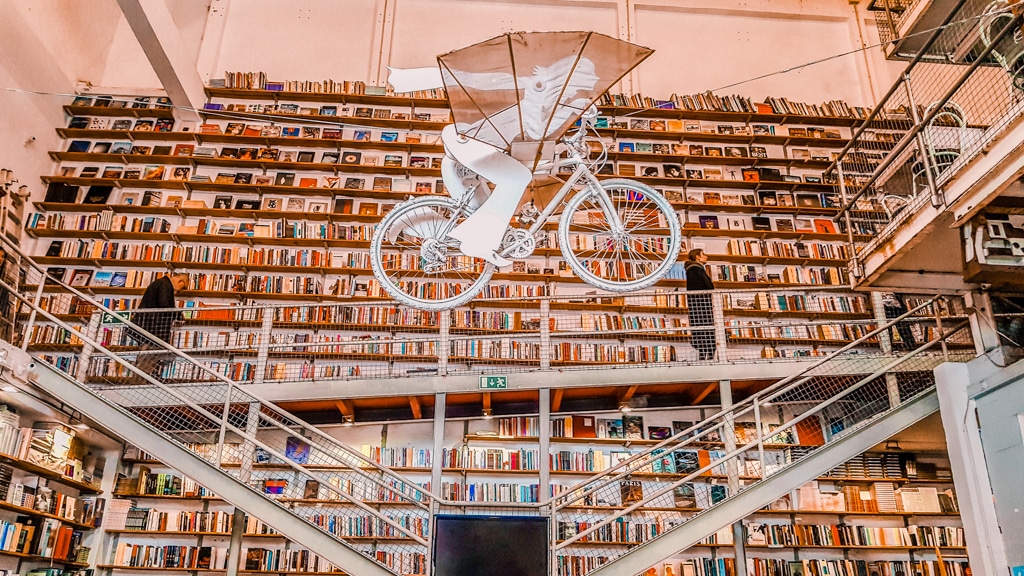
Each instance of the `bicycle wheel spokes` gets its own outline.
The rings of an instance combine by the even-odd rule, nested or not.
[[[385,291],[395,299],[422,309],[440,310],[455,307],[472,299],[486,284],[493,273],[493,266],[481,259],[464,255],[459,249],[457,241],[448,237],[448,233],[465,218],[457,202],[447,197],[414,199],[399,205],[379,224],[371,243],[371,262],[375,276]]]
[[[659,193],[640,183],[627,180],[618,179],[602,182],[603,193],[607,195],[607,203],[596,193],[581,192],[571,199],[562,218],[559,234],[562,252],[570,266],[583,280],[595,286],[613,291],[635,290],[651,285],[669,271],[676,260],[680,245],[679,225],[672,207]],[[605,205],[613,207],[615,218],[605,213]]]

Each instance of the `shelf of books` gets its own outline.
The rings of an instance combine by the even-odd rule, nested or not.
[[[2,405],[0,409],[0,568],[13,572],[33,574],[53,566],[72,576],[84,574],[89,566],[93,529],[99,525],[104,514],[105,502],[98,487],[102,466],[77,436],[74,429],[54,422],[24,422],[14,406]]]
[[[63,149],[51,152],[56,167],[26,223],[26,232],[36,239],[36,254],[51,274],[119,309],[133,309],[147,284],[173,267],[190,273],[190,284],[177,295],[192,305],[325,305],[327,322],[289,326],[267,360],[256,361],[255,346],[270,337],[255,326],[226,325],[193,318],[176,343],[204,353],[225,375],[246,380],[295,380],[392,376],[435,371],[538,368],[684,361],[698,356],[689,341],[683,265],[686,249],[703,248],[710,256],[709,272],[719,289],[748,292],[727,294],[714,315],[727,328],[716,336],[720,360],[822,355],[871,331],[874,312],[864,296],[846,292],[849,249],[834,187],[820,175],[865,116],[840,101],[816,107],[773,98],[764,103],[705,94],[678,98],[654,108],[633,107],[634,99],[608,95],[597,123],[609,156],[599,177],[628,176],[661,190],[677,209],[685,239],[680,262],[658,285],[650,301],[581,297],[591,291],[562,262],[554,228],[541,232],[534,255],[498,272],[477,300],[454,312],[446,323],[435,314],[406,331],[412,310],[392,304],[372,274],[367,250],[376,222],[398,203],[413,196],[444,193],[439,166],[444,153],[438,134],[451,117],[443,93],[424,93],[414,97],[360,92],[311,92],[223,87],[214,82],[198,123],[175,121],[164,98],[81,96],[68,105]],[[55,346],[80,346],[73,336],[43,322],[31,339],[57,365],[72,368],[78,359]],[[59,314],[88,314],[90,310],[52,286],[42,286]],[[354,323],[334,317],[375,317],[383,305],[398,312],[381,321]],[[130,353],[133,342],[112,329],[104,342]],[[102,360],[90,367],[95,377],[121,377],[112,366]],[[882,207],[864,202],[865,221],[877,221]],[[219,354],[209,344],[229,337],[232,354]],[[607,302],[607,314],[568,311]],[[861,226],[852,231],[855,238],[867,238],[875,230]],[[892,146],[900,134],[888,134],[878,146]],[[541,336],[540,324],[550,325],[550,338]],[[541,298],[549,299],[549,313],[542,313]],[[587,243],[586,235],[573,235],[573,242]],[[321,314],[314,306],[299,315]]]
[[[863,453],[745,518],[742,535],[750,574],[792,570],[798,565],[807,572],[875,570],[882,574],[934,573],[940,561],[951,574],[964,574],[964,536],[946,455],[902,450]],[[709,407],[551,415],[548,438],[541,439],[539,416],[455,419],[444,422],[442,452],[432,453],[433,422],[396,422],[324,429],[360,450],[367,458],[392,468],[426,489],[438,478],[435,492],[449,502],[443,506],[467,513],[492,503],[495,508],[537,503],[598,472],[603,471],[674,434],[692,428]],[[130,446],[121,460],[128,467],[115,485],[115,499],[108,507],[103,528],[113,537],[99,567],[116,574],[149,571],[225,571],[233,508],[210,491]],[[425,574],[425,558],[390,548],[408,540],[334,492],[344,492],[426,537],[428,521],[410,502],[400,502],[386,490],[366,490],[346,480],[341,467],[309,465],[320,475],[316,480],[302,478],[285,462],[257,449],[246,466],[252,487],[298,512],[317,514],[315,521],[354,546],[368,546],[408,574]],[[627,517],[570,545],[556,558],[558,575],[582,575],[602,562],[601,550],[610,546],[635,547],[729,496],[730,482],[752,480],[767,472],[757,460],[749,460],[736,477],[715,468],[632,511]],[[571,507],[572,515],[554,519],[557,538],[565,541],[589,526],[580,516],[599,518],[621,510],[725,453],[728,444],[752,442],[758,432],[755,422],[736,422],[732,431],[706,435],[689,449],[674,451],[620,483],[621,491]],[[333,572],[335,568],[300,548],[258,520],[247,517],[241,541],[244,550],[239,568],[246,573]],[[704,574],[724,576],[735,574],[736,543],[730,526],[651,568],[657,575]],[[795,432],[783,431],[766,419],[762,432],[766,435],[764,467],[781,466],[819,445],[829,430],[800,426]],[[242,467],[240,446],[228,443],[223,451],[223,466]],[[288,441],[285,457],[302,462],[301,438]],[[195,451],[213,450],[215,445],[194,445]]]
[[[440,128],[449,120],[446,100],[439,98],[399,98],[383,96],[316,94],[211,88],[201,125],[175,125],[163,102],[148,103],[144,98],[81,97],[65,108],[72,120],[59,130],[67,149],[50,154],[59,165],[56,175],[47,178],[47,202],[37,208],[69,212],[67,204],[75,204],[82,217],[43,212],[29,223],[29,229],[126,231],[137,233],[186,233],[196,226],[199,235],[243,236],[258,244],[274,238],[336,238],[330,226],[298,230],[288,223],[305,224],[309,220],[345,221],[354,216],[379,216],[399,200],[415,194],[439,193]],[[831,158],[828,150],[842,148],[849,127],[816,128],[823,118],[763,115],[756,118],[707,117],[675,121],[678,111],[652,111],[665,119],[636,118],[636,110],[610,107],[600,121],[613,149],[609,171],[644,179],[671,192],[687,222],[705,229],[745,230],[760,238],[762,232],[818,234],[841,242],[829,217],[837,213],[833,187],[820,182],[820,171]],[[173,216],[169,218],[125,217],[139,213]],[[717,216],[704,211],[735,215],[728,221]],[[787,135],[774,134],[786,124]],[[307,105],[312,98],[321,101],[319,106]],[[843,258],[838,252],[825,258]]]
[[[109,562],[97,566],[116,574],[150,571],[187,572],[226,572],[233,521],[233,507],[188,477],[173,470],[134,447],[128,445],[122,461],[128,466],[117,481],[115,496],[103,527],[112,537]],[[367,490],[344,478],[341,467],[311,466],[324,478],[330,478],[330,490],[316,480],[296,481],[296,471],[258,449],[253,457],[250,485],[356,548],[370,550],[382,563],[402,568],[402,574],[425,574],[425,556],[404,551],[401,546],[413,540],[339,495],[337,490],[353,496],[374,509],[387,511],[390,519],[426,538],[428,525],[423,516],[388,490]],[[341,572],[337,567],[294,543],[258,519],[246,515],[241,533],[240,574],[328,574]],[[242,464],[239,445],[228,443],[224,448],[222,466],[236,468]],[[285,456],[301,460],[298,448],[289,448]],[[193,445],[193,451],[214,450],[216,445]],[[373,497],[361,498],[373,491]]]

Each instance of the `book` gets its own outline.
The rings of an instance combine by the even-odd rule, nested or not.
[[[717,215],[700,215],[699,220],[700,228],[705,229],[719,229],[719,223]]]
[[[87,286],[92,278],[92,270],[81,270],[75,269],[72,273],[69,284],[76,287]]]
[[[70,152],[84,153],[89,151],[89,150],[92,145],[92,141],[80,140],[74,140],[69,143],[67,151]]]
[[[144,169],[142,175],[142,179],[147,180],[163,180],[166,172],[166,167],[162,165],[147,165]]]
[[[685,450],[678,450],[673,453],[676,473],[683,475],[687,475],[697,472],[701,468],[697,451]]]
[[[44,197],[44,202],[63,203],[74,203],[77,199],[79,190],[79,186],[60,182],[49,182]]]
[[[304,487],[302,499],[313,500],[320,498],[320,483],[315,480],[307,480]]]
[[[683,483],[673,489],[673,502],[675,507],[691,509],[697,507],[695,490],[693,483]]]
[[[333,209],[333,213],[340,214],[351,214],[353,210],[353,205],[354,203],[352,199],[344,198],[335,198],[334,203]]]
[[[82,204],[106,204],[113,189],[113,186],[107,185],[93,185],[88,188],[82,200]]]
[[[110,286],[111,281],[113,276],[113,272],[100,270],[101,271],[96,271],[93,277],[91,285],[103,287],[104,286]]]
[[[653,440],[662,440],[672,436],[672,430],[670,427],[660,426],[648,426],[648,439]]]
[[[644,439],[644,432],[643,417],[638,415],[624,414],[622,419],[624,434],[623,438],[630,439]]]
[[[282,479],[270,478],[263,481],[263,488],[264,494],[273,495],[283,495],[288,483],[287,479]]]
[[[673,454],[662,449],[658,449],[651,455],[656,457],[652,461],[652,471],[656,473],[675,474],[675,466]]]
[[[583,415],[574,415],[571,417],[572,425],[572,437],[577,438],[597,438],[597,427],[596,420],[593,416]]]
[[[626,479],[619,482],[620,490],[621,504],[626,506],[643,501],[643,488],[641,480],[630,479]]]
[[[599,419],[597,421],[597,438],[624,438],[623,424],[622,419]]]
[[[297,437],[289,436],[286,441],[285,456],[289,459],[300,464],[308,464],[311,450],[310,445]]]
[[[816,233],[829,234],[836,234],[837,230],[833,221],[828,219],[813,219],[814,230]]]

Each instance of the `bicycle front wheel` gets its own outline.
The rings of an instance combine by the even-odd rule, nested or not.
[[[558,234],[561,252],[572,270],[587,283],[607,291],[622,292],[643,289],[653,284],[668,273],[677,260],[681,244],[681,236],[679,220],[671,205],[661,194],[642,183],[626,179],[612,179],[601,182],[601,190],[583,189],[569,200],[561,218]],[[622,226],[616,226],[613,218],[605,212],[607,207],[615,211]]]
[[[494,266],[482,259],[464,255],[459,249],[458,242],[447,235],[467,217],[458,202],[449,197],[440,196],[414,199],[401,203],[379,223],[371,241],[371,265],[374,275],[386,292],[398,301],[423,310],[447,310],[468,302],[482,290],[493,274]]]

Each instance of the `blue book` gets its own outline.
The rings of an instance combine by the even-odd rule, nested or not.
[[[311,449],[309,444],[305,443],[300,437],[288,436],[286,443],[285,456],[294,462],[301,464],[308,464]]]

